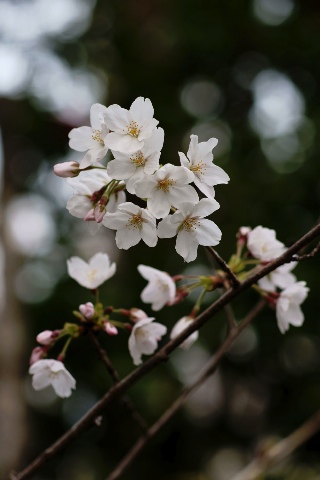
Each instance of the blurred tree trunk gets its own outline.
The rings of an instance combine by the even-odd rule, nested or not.
[[[2,207],[0,213],[0,447],[0,478],[7,478],[10,470],[17,466],[25,443],[27,434],[26,409],[21,379],[22,355],[25,335],[22,316],[19,303],[14,294],[14,279],[19,264],[19,260],[10,246],[10,242],[6,235],[5,228],[5,216],[6,206],[12,194],[10,186],[6,181],[6,176],[1,174],[1,144],[0,147],[0,178],[5,186],[2,192],[0,187],[1,203]]]

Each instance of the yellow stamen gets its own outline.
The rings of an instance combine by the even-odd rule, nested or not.
[[[137,215],[132,215],[131,218],[126,225],[126,226],[129,230],[133,228],[134,229],[142,229],[143,220],[141,214],[135,214]]]
[[[140,131],[139,126],[136,122],[132,121],[127,127],[127,133],[131,136],[135,137],[136,139],[139,135]]]
[[[190,170],[195,173],[197,174],[204,175],[204,174],[206,170],[206,164],[201,159],[197,164],[193,165],[190,166]]]
[[[102,141],[101,134],[102,132],[99,130],[94,130],[96,131],[93,131],[92,137],[95,141],[99,142],[103,147],[105,145],[103,139]]]
[[[156,187],[160,190],[162,190],[165,192],[169,192],[171,185],[172,187],[175,183],[175,181],[171,179],[163,179],[158,181],[158,187]]]

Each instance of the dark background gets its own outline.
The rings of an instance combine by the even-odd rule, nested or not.
[[[116,250],[112,234],[103,228],[92,238],[83,222],[70,216],[64,207],[71,192],[64,181],[51,174],[54,163],[80,158],[68,149],[68,134],[71,128],[87,124],[91,103],[100,102],[107,106],[116,102],[127,109],[137,96],[149,97],[166,135],[161,162],[179,164],[177,151],[187,151],[190,133],[198,134],[201,142],[216,136],[215,162],[231,176],[230,184],[216,187],[216,197],[222,207],[212,217],[224,234],[217,251],[226,259],[235,251],[235,235],[240,225],[262,225],[276,230],[278,238],[288,246],[315,224],[319,215],[319,99],[320,9],[317,1],[279,0],[232,1],[146,0],[99,1],[70,0],[17,2],[1,0],[0,5],[0,118],[3,143],[2,168],[1,262],[1,286],[0,357],[0,472],[22,467],[72,425],[109,387],[110,381],[87,338],[72,343],[65,364],[77,380],[77,390],[68,400],[57,399],[51,391],[33,392],[27,371],[29,356],[37,333],[48,328],[61,328],[79,304],[91,300],[89,293],[66,276],[66,259],[75,254],[87,259],[98,251],[107,252],[117,263],[117,275],[102,288],[104,303],[127,308],[134,306],[143,307],[139,297],[145,282],[135,269],[140,262],[176,274],[183,272],[200,274],[211,270],[210,260],[200,248],[197,261],[186,265],[174,250],[174,240],[163,240],[152,250],[142,243],[126,252]],[[303,307],[306,324],[281,335],[273,311],[264,311],[222,362],[218,373],[156,437],[123,477],[186,480],[228,480],[250,460],[258,448],[290,433],[320,407],[320,379],[319,258],[300,264],[296,271],[299,280],[306,280],[311,292]],[[137,429],[122,407],[110,406],[101,427],[85,434],[33,478],[44,480],[51,479],[99,480],[105,478],[138,436]],[[152,424],[194,377],[225,335],[226,319],[222,312],[201,330],[199,340],[188,352],[176,351],[166,366],[159,367],[129,391],[137,407]],[[320,479],[319,435],[305,444],[293,457],[264,479]],[[134,369],[127,348],[127,336],[123,334],[103,341],[122,377]],[[155,318],[171,328],[176,320],[190,311],[193,302],[187,301],[181,305],[163,309]],[[238,319],[242,317],[258,299],[253,291],[232,303]]]

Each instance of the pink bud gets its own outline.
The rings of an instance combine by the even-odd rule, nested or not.
[[[109,322],[104,322],[103,327],[107,334],[111,336],[117,335],[118,333],[118,331],[116,327]]]
[[[130,320],[134,321],[132,322],[137,322],[145,318],[148,318],[147,314],[143,311],[141,309],[135,308],[131,308],[130,311]]]
[[[42,359],[45,354],[47,349],[44,347],[40,347],[38,346],[32,350],[31,356],[29,361],[30,365],[31,365]]]
[[[105,214],[106,214],[106,210],[105,206],[99,204],[95,207],[94,212],[94,216],[95,220],[97,223],[101,223],[103,219]]]
[[[54,165],[54,172],[57,176],[65,178],[69,177],[73,177],[77,176],[80,172],[79,167],[79,163],[77,162],[65,162]]]
[[[86,304],[82,304],[79,306],[79,310],[84,317],[88,319],[94,318],[93,317],[95,313],[94,306],[91,302],[87,302]]]
[[[89,209],[89,213],[88,211],[84,218],[84,221],[95,221],[94,210],[95,209],[91,209],[90,211]]]
[[[36,339],[38,343],[39,343],[42,345],[48,345],[52,342],[53,338],[53,334],[54,332],[49,330],[45,330],[37,335]]]

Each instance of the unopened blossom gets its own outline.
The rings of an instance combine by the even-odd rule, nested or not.
[[[142,363],[141,358],[142,354],[148,355],[152,355],[157,348],[158,342],[161,338],[167,331],[167,327],[157,322],[153,322],[154,318],[145,318],[134,324],[129,339],[128,345],[130,354],[132,357],[134,365],[138,365]]]
[[[30,357],[29,364],[31,365],[37,362],[45,356],[47,349],[47,347],[40,347],[38,346],[33,349]]]
[[[276,234],[275,230],[274,230],[260,226],[257,226],[247,234],[247,247],[250,252],[252,256],[263,261],[269,261],[273,260],[283,254],[285,250],[284,244],[276,239]]]
[[[63,363],[59,361],[51,359],[42,359],[33,364],[29,369],[29,373],[33,375],[32,383],[34,390],[41,390],[51,385],[57,395],[63,398],[69,397],[76,385],[76,381],[75,380],[65,367]]]
[[[89,222],[97,228],[91,228],[92,234],[100,227],[96,222],[96,218],[101,221],[106,212],[114,212],[119,204],[124,203],[126,199],[124,191],[121,190],[107,195],[107,189],[113,181],[108,174],[106,169],[99,168],[83,172],[76,178],[66,180],[74,190],[74,195],[68,201],[66,207],[71,215]],[[102,206],[102,211],[99,210]]]
[[[73,177],[77,176],[80,173],[79,164],[80,163],[72,161],[70,162],[65,162],[54,165],[54,172],[56,175],[64,178]]]
[[[85,168],[102,159],[106,155],[108,148],[105,143],[106,138],[108,134],[108,129],[104,122],[104,115],[107,109],[106,107],[100,104],[93,104],[90,110],[90,115],[91,127],[84,126],[82,127],[72,129],[69,134],[70,141],[69,142],[69,147],[77,151],[83,152],[87,151],[81,163],[81,168]]]
[[[109,161],[107,166],[108,174],[113,178],[119,180],[126,180],[126,188],[129,193],[135,194],[135,183],[144,179],[146,175],[152,175],[159,167],[159,161],[164,139],[164,133],[162,128],[157,128],[149,139],[145,140],[144,145],[141,149],[134,153],[129,154],[125,154],[118,152],[114,152],[114,160]]]
[[[184,316],[175,324],[170,334],[170,339],[174,339],[176,337],[190,325],[194,320],[194,319],[189,316]],[[187,349],[198,339],[199,334],[198,330],[196,330],[185,340],[179,346],[180,348]]]
[[[107,321],[103,322],[103,328],[108,335],[110,336],[114,336],[118,334],[118,329],[111,323]]]
[[[88,319],[92,319],[95,314],[94,306],[92,302],[88,302],[84,304],[82,304],[79,306],[79,310],[84,317]]]
[[[104,216],[103,225],[111,229],[117,230],[115,239],[118,248],[123,249],[127,249],[137,244],[142,239],[149,247],[153,247],[157,244],[156,222],[155,218],[145,209],[139,207],[130,202],[119,204],[117,211],[114,213],[108,213]]]
[[[172,278],[169,274],[165,272],[146,265],[139,265],[138,268],[139,273],[149,282],[147,286],[144,289],[141,294],[141,298],[144,303],[151,303],[151,307],[154,311],[158,311],[162,308],[167,304],[169,305],[172,304],[175,299],[176,291],[176,285]]]
[[[136,322],[148,317],[148,316],[145,312],[140,309],[136,308],[131,308],[130,311],[130,320],[134,322]]]
[[[153,118],[154,110],[151,102],[149,98],[138,97],[132,104],[129,110],[123,108],[116,104],[109,106],[104,115],[105,122],[111,131],[106,140],[106,144],[111,150],[124,153],[134,153],[144,147],[144,141],[151,137],[158,123],[156,119]]]
[[[41,344],[42,345],[50,345],[55,338],[59,335],[60,331],[58,330],[53,331],[49,330],[46,330],[39,333],[36,338],[37,342]]]
[[[191,135],[189,148],[186,156],[184,153],[179,152],[181,165],[189,169],[194,175],[193,181],[200,191],[210,198],[214,198],[215,194],[214,185],[228,183],[230,179],[224,170],[213,163],[213,157],[212,150],[218,142],[218,139],[212,138],[205,142],[198,143],[198,135]]]
[[[67,262],[68,273],[70,277],[77,281],[81,286],[91,289],[95,289],[107,280],[113,276],[116,270],[116,263],[110,263],[109,256],[104,253],[97,253],[87,263],[79,257],[71,257]]]
[[[208,246],[212,246],[216,245],[220,242],[222,233],[218,226],[213,222],[204,218],[214,212],[219,208],[219,204],[213,199],[204,198],[196,204],[187,202],[180,204],[179,209],[172,215],[168,216],[161,221],[158,226],[158,234],[159,238],[169,238],[177,235],[176,248],[177,253],[183,257],[186,262],[196,260],[198,245]]]
[[[172,206],[178,208],[182,202],[191,202],[196,203],[199,199],[196,191],[192,186],[188,185],[193,179],[193,174],[187,168],[175,166],[170,164],[166,164],[157,171],[154,175],[146,176],[143,180],[136,183],[135,186],[136,195],[142,198],[147,198],[147,206],[151,213],[157,218],[162,218],[168,215]]]
[[[280,266],[274,270],[264,277],[259,280],[258,283],[259,287],[266,291],[273,291],[277,288],[284,289],[296,282],[296,277],[291,272],[297,264],[297,262],[291,262]]]
[[[309,291],[305,281],[301,281],[293,284],[284,289],[277,300],[276,305],[276,314],[278,326],[281,332],[281,333],[285,333],[289,328],[290,324],[297,327],[302,325],[304,321],[304,315],[300,307],[306,298]]]

